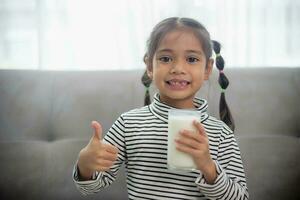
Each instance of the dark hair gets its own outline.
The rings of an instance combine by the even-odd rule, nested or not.
[[[224,90],[228,87],[229,82],[224,73],[223,74],[224,64],[225,64],[223,59],[220,55],[220,47],[221,47],[219,43],[210,39],[210,35],[206,28],[202,24],[195,20],[190,18],[184,18],[172,17],[163,20],[154,27],[147,42],[147,50],[144,56],[144,61],[147,67],[152,67],[152,61],[155,53],[160,43],[166,34],[176,29],[189,29],[193,31],[195,35],[201,42],[204,53],[207,61],[211,58],[213,48],[217,56],[216,59],[216,67],[220,70],[219,83],[221,85],[222,91],[220,101],[220,119],[226,123],[234,131],[234,123],[229,109],[226,102],[225,97]],[[152,81],[145,71],[142,77],[142,82],[146,88],[146,91],[144,103],[145,105],[149,105],[151,102],[150,98],[149,89]]]
[[[228,79],[225,75],[223,71],[225,64],[225,62],[223,58],[220,54],[221,47],[220,43],[214,40],[212,40],[213,48],[215,52],[216,56],[216,67],[217,67],[219,71],[219,75],[218,82],[221,88],[222,88],[219,105],[219,109],[220,119],[226,124],[234,131],[235,127],[235,124],[229,108],[226,102],[225,95],[225,91],[229,84],[229,80]]]

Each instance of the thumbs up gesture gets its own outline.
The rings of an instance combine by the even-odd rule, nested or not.
[[[104,143],[102,140],[102,128],[100,124],[96,121],[92,121],[91,125],[94,131],[93,135],[90,140],[88,144],[80,151],[77,165],[78,165],[79,170],[81,179],[85,180],[89,180],[92,176],[92,174],[96,171],[106,171],[113,165],[117,158],[118,154],[118,148],[110,144]]]

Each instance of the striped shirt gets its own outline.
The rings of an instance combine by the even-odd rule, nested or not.
[[[95,172],[93,180],[85,181],[79,181],[77,166],[74,167],[73,179],[80,192],[84,194],[89,194],[97,192],[102,188],[111,184],[115,179],[117,173],[121,165],[125,164],[127,176],[127,184],[129,199],[179,199],[202,200],[211,199],[234,200],[239,199],[243,200],[249,198],[244,171],[239,148],[232,132],[229,127],[221,121],[207,114],[207,101],[199,98],[194,99],[195,109],[201,113],[201,122],[205,129],[208,136],[211,156],[216,165],[217,171],[217,178],[213,184],[207,184],[204,177],[200,170],[186,171],[175,171],[168,169],[167,162],[167,140],[168,118],[168,111],[173,108],[159,101],[159,94],[156,94],[152,103],[148,106],[132,110],[121,115],[116,121],[105,136],[104,140],[118,147],[119,151],[118,159],[108,172]]]

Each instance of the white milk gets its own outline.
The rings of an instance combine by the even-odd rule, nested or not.
[[[176,144],[175,139],[179,137],[179,132],[183,130],[188,130],[192,131],[196,133],[196,128],[193,124],[194,119],[195,120],[200,122],[201,117],[201,113],[198,112],[200,111],[194,111],[175,109],[169,111],[168,122],[168,154],[167,161],[169,170],[170,169],[176,169],[191,170],[196,169],[196,167],[192,157],[188,154],[180,151],[176,149]]]

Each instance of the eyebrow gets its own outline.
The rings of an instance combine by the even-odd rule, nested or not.
[[[203,55],[203,52],[202,51],[192,50],[186,50],[186,52],[190,53],[194,53],[198,54]],[[157,53],[166,52],[175,52],[171,49],[161,49],[157,51]]]

